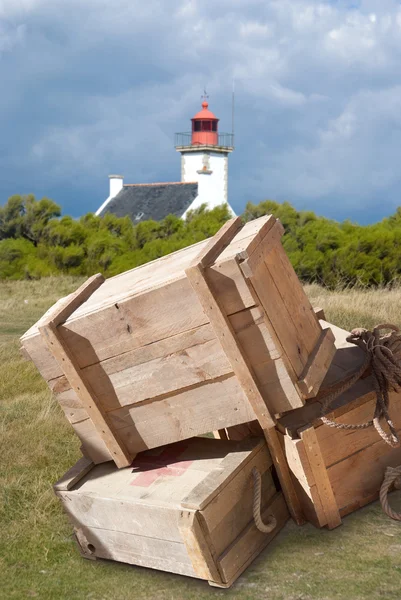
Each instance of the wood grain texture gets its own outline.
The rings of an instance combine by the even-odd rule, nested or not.
[[[199,578],[219,582],[223,582],[221,573],[216,563],[214,549],[210,541],[210,537],[207,541],[199,519],[199,515],[197,511],[182,511],[179,526],[180,532],[188,554],[190,558],[194,571]]]
[[[55,491],[68,491],[86,475],[93,468],[94,464],[93,462],[85,457],[82,457],[71,469],[67,471],[61,479],[55,483],[53,487]]]
[[[83,377],[74,355],[69,348],[61,338],[57,326],[51,321],[40,327],[40,333],[41,333],[56,359],[62,368],[72,387],[82,403],[105,444],[116,463],[119,467],[128,466],[132,461],[134,455],[128,452],[122,439],[112,431],[108,418],[90,386]]]
[[[204,268],[209,266],[215,262],[226,246],[228,246],[235,236],[238,231],[243,226],[241,217],[235,217],[225,223],[215,235],[209,241],[205,248],[203,248],[195,258],[191,266],[199,264]]]
[[[273,218],[269,223],[270,227],[266,228],[263,237],[259,235],[257,244],[251,242],[245,252],[243,252],[239,257],[245,259],[241,265],[244,275],[249,278],[253,276],[258,266],[261,262],[265,261],[271,251],[280,243],[284,232],[284,228],[280,222]]]
[[[231,582],[238,577],[253,559],[277,534],[288,519],[288,510],[284,498],[282,494],[277,494],[262,514],[262,519],[267,519],[269,515],[273,515],[277,521],[277,526],[271,533],[267,534],[261,533],[256,527],[253,520],[247,527],[221,556],[219,561],[223,572],[227,582]]]
[[[189,509],[194,509],[203,510],[215,500],[222,492],[230,483],[235,478],[239,471],[248,471],[248,465],[256,461],[260,467],[265,466],[264,471],[272,465],[265,443],[261,440],[252,439],[242,443],[235,452],[230,453],[222,462],[218,469],[214,471],[191,491],[189,495],[182,500],[182,506]],[[215,503],[213,503],[212,513],[214,509]],[[209,511],[203,514],[209,515]]]
[[[333,331],[329,328],[322,330],[319,338],[315,347],[309,356],[308,361],[297,383],[305,398],[312,398],[316,395],[330,367],[332,361],[336,352],[334,343],[335,339]]]
[[[216,428],[247,422],[255,419],[255,414],[236,378],[232,376],[219,380],[215,380],[196,387],[181,391],[165,398],[156,399],[152,402],[125,407],[107,414],[113,427],[119,434],[131,452],[139,452],[148,448],[152,448],[212,431]]]
[[[207,280],[205,272],[200,265],[193,265],[186,271],[187,275],[212,326],[230,363],[233,370],[259,421],[263,427],[272,427],[274,423],[272,418],[260,392],[251,368],[243,352],[235,335],[235,333],[229,320],[214,294]]]
[[[310,466],[320,498],[323,509],[326,515],[328,528],[331,529],[336,527],[342,523],[338,507],[324,462],[316,436],[316,433],[313,427],[310,427],[301,432],[301,438],[304,443],[305,448]]]

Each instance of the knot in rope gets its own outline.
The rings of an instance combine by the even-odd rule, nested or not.
[[[398,446],[400,442],[394,426],[389,414],[389,391],[401,391],[401,365],[400,361],[401,351],[401,335],[398,327],[391,324],[382,324],[375,327],[372,331],[362,328],[353,329],[346,340],[356,345],[365,352],[365,360],[358,371],[345,381],[343,385],[327,396],[322,402],[321,419],[326,425],[340,429],[362,429],[374,426],[379,434],[386,443],[393,447]],[[332,401],[355,384],[370,366],[371,370],[376,396],[376,405],[373,419],[365,423],[357,424],[343,424],[329,419],[324,416],[327,412]],[[389,434],[384,431],[381,425],[380,420],[385,420],[389,429]]]
[[[380,491],[380,501],[384,512],[392,519],[401,521],[401,513],[396,513],[390,506],[388,500],[388,494],[389,490],[392,485],[397,489],[401,489],[401,466],[397,467],[398,468],[388,467],[386,469],[385,476]]]

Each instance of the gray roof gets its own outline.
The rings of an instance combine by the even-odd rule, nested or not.
[[[129,216],[134,223],[150,219],[158,221],[171,214],[181,217],[198,195],[198,183],[157,183],[155,184],[142,184],[124,185],[122,190],[108,203],[98,216],[103,216],[107,213],[111,213],[119,217]]]

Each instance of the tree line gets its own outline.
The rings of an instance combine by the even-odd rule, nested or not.
[[[134,225],[128,217],[118,218],[110,214],[100,218],[90,213],[76,219],[69,216],[62,216],[60,207],[47,197],[37,201],[33,195],[14,195],[0,209],[0,279],[36,279],[54,274],[91,275],[100,271],[107,277],[115,275],[212,236],[230,216],[226,207],[222,206],[209,211],[204,207],[192,212],[185,221],[171,215],[159,222],[149,220]],[[317,282],[330,288],[360,285],[373,286],[393,284],[401,278],[401,207],[391,216],[376,224],[363,226],[347,221],[341,223],[318,216],[309,211],[298,211],[287,202],[281,204],[268,200],[256,204],[248,203],[242,217],[245,222],[270,213],[280,219],[285,229],[283,240],[284,247],[300,279],[305,282]]]

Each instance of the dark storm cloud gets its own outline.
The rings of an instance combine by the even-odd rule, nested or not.
[[[97,208],[108,194],[107,173],[123,172],[128,183],[180,179],[179,159],[173,147],[173,132],[188,130],[190,117],[197,111],[203,86],[207,85],[212,110],[221,118],[221,130],[231,130],[230,94],[233,77],[236,85],[236,150],[230,158],[230,202],[240,212],[246,200],[287,199],[297,206],[338,218],[352,217],[365,222],[391,213],[398,204],[401,185],[398,152],[401,142],[401,84],[399,72],[401,49],[401,13],[398,1],[320,2],[297,0],[146,1],[118,0],[0,0],[0,203],[13,193],[34,191],[38,196],[46,194],[62,204],[64,212],[78,215]]]

